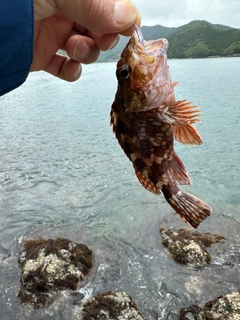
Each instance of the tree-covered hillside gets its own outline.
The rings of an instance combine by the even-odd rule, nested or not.
[[[178,28],[175,32],[169,34],[168,38],[170,45],[168,54],[169,58],[198,58],[212,56],[226,56],[231,55],[240,54],[240,30],[224,26],[211,24],[205,21],[193,21],[188,24]]]

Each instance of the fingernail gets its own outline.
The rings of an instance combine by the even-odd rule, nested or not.
[[[75,78],[78,79],[81,75],[82,71],[82,67],[80,63],[75,73]]]
[[[115,38],[113,42],[111,44],[107,50],[110,50],[114,48],[118,43],[120,39],[120,37],[118,34],[117,38]]]
[[[131,23],[131,22],[134,23],[136,19],[137,15],[137,10],[133,3],[128,0],[118,0],[115,5],[114,12],[114,16],[115,20],[119,25],[123,25]]]
[[[90,55],[91,51],[91,50],[89,46],[86,42],[78,40],[76,44],[73,52],[73,56],[72,58],[77,61],[80,62],[84,59],[88,57]]]

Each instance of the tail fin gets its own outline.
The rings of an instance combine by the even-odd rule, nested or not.
[[[172,191],[169,185],[165,185],[162,190],[165,197],[168,202],[171,206],[180,216],[183,220],[194,228],[197,228],[199,224],[211,214],[212,208],[201,200],[194,196],[188,193],[182,191],[175,185]]]

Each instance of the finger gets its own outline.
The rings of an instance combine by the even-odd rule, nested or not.
[[[45,68],[44,71],[45,71],[61,79],[71,82],[76,81],[80,76],[82,71],[81,64],[78,62],[63,56],[56,54],[54,56]]]
[[[114,33],[121,33],[126,31],[130,33],[131,27],[134,23],[139,23],[140,19],[140,14],[138,10],[134,4],[129,0],[61,0],[55,0],[57,5],[70,19],[79,24],[92,31],[105,34]]]
[[[126,36],[131,36],[134,30],[133,26],[132,26],[126,30],[122,32],[120,32],[121,35]],[[140,27],[141,23],[141,18],[140,13],[137,17],[137,19],[135,23]]]
[[[114,48],[119,41],[119,39],[120,39],[118,34],[102,34],[90,32],[87,33],[90,38],[94,39],[95,42],[97,47],[102,51],[112,50],[113,46]]]
[[[66,51],[68,55],[71,59],[79,62],[88,64],[93,62],[96,61],[100,53],[99,49],[96,45],[95,41],[91,38],[77,34],[72,34],[62,48],[62,49]]]

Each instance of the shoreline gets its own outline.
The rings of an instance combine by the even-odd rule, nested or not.
[[[168,60],[181,60],[196,59],[196,60],[201,59],[206,59],[223,58],[239,58],[240,56],[240,54],[233,54],[235,55],[221,56],[217,56],[219,55],[213,56],[201,57],[195,58],[197,57],[192,58],[194,57],[182,58],[169,58],[168,56]],[[103,63],[114,62],[118,62],[120,58],[119,56],[119,59],[115,60],[98,61],[98,60],[94,63]]]

